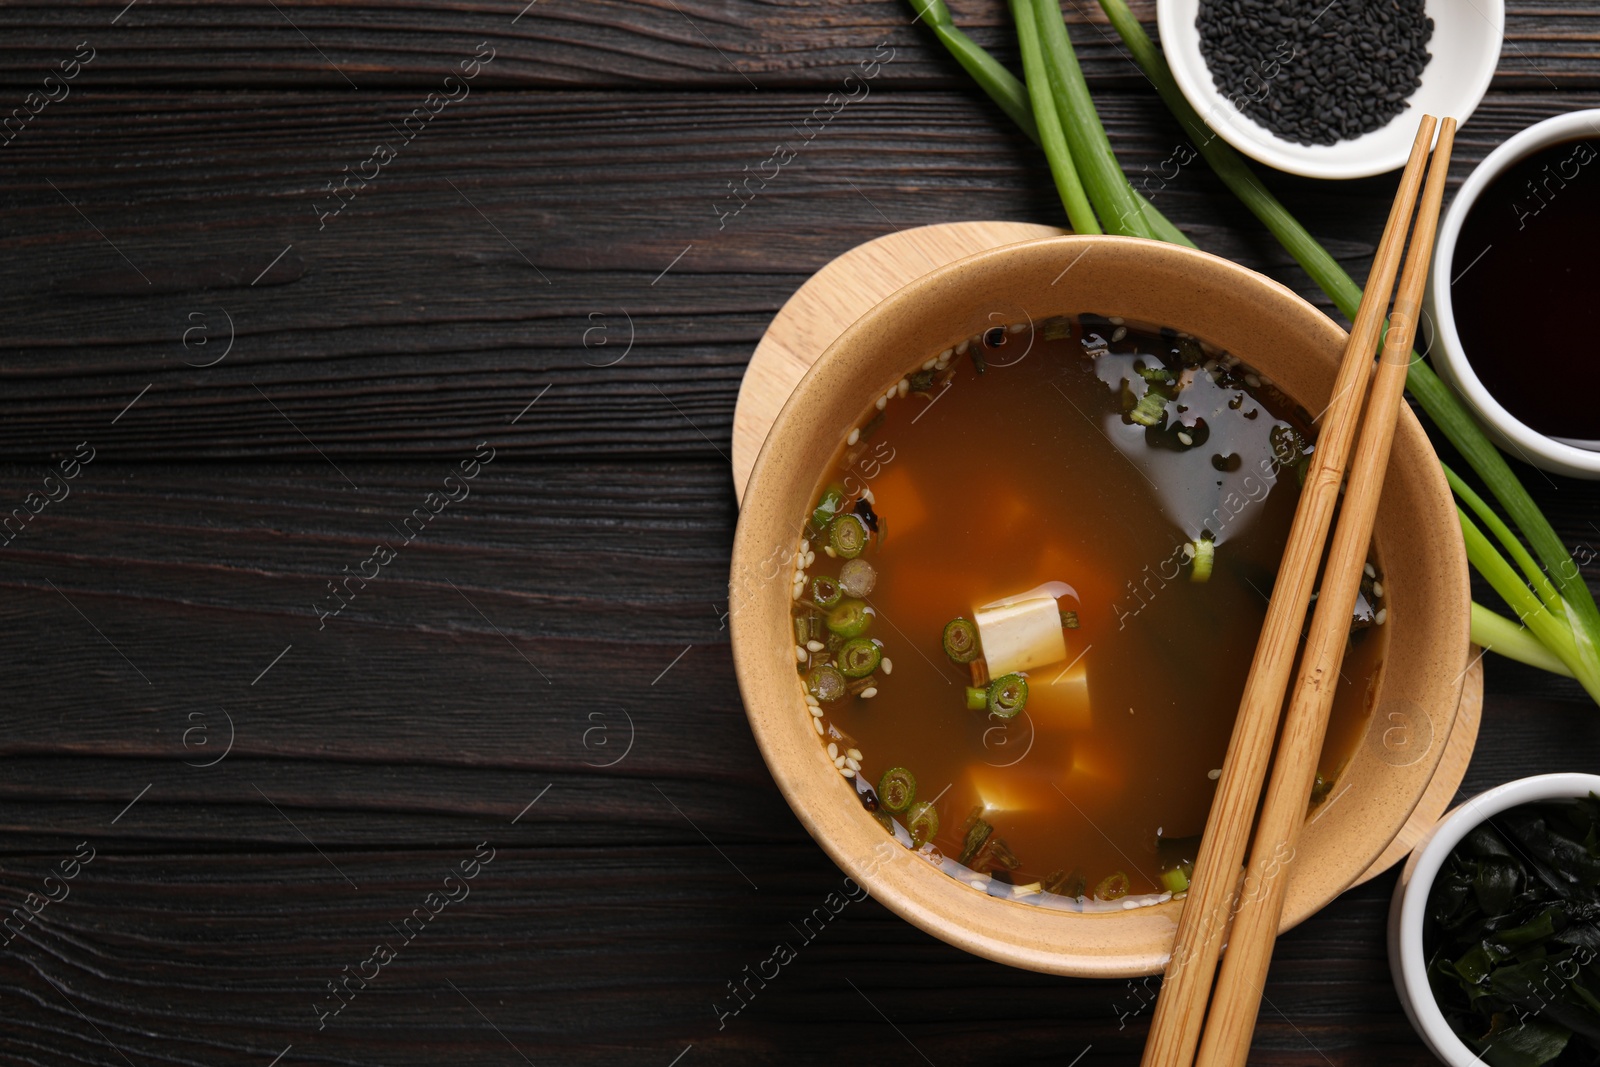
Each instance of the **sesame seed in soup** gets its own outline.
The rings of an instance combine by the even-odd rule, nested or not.
[[[981,892],[1050,907],[1117,910],[1184,892],[1314,440],[1309,416],[1274,384],[1228,353],[1172,329],[1080,314],[986,328],[916,359],[897,387],[868,401],[819,478],[803,533],[816,562],[792,605],[801,703],[840,774],[840,803],[858,802],[894,839]],[[1314,803],[1325,799],[1365,728],[1386,642],[1381,568],[1375,560],[1365,578],[1320,765]]]

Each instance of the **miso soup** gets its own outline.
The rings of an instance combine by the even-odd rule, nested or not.
[[[922,361],[870,404],[820,477],[792,580],[794,660],[814,728],[841,777],[841,802],[861,802],[899,842],[983,892],[1058,907],[1095,910],[1154,902],[1185,890],[1313,444],[1311,418],[1273,384],[1227,353],[1176,331],[1083,314],[988,329]],[[1363,584],[1312,803],[1325,798],[1363,730],[1382,664],[1386,618],[1381,573],[1374,561]]]

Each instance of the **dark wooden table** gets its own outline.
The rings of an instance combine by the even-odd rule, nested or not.
[[[1044,165],[895,1],[511,0],[493,3],[113,0],[0,8],[0,115],[15,114],[0,145],[4,348],[0,363],[0,514],[13,514],[0,554],[4,770],[0,780],[0,899],[39,912],[0,952],[0,1062],[7,1064],[677,1064],[818,1062],[1134,1064],[1154,983],[1072,981],[1015,971],[962,954],[865,901],[852,905],[739,1014],[720,1021],[712,1005],[841,880],[774,790],[742,715],[723,621],[734,508],[727,458],[732,407],[744,364],[770,316],[809,273],[846,248],[894,228],[966,218],[1061,220]],[[1383,928],[1392,874],[1347,895],[1280,943],[1254,1062],[1305,1064],[1431,1063],[1402,1016],[1387,973]],[[1600,16],[1583,0],[1518,1],[1494,90],[1461,134],[1454,177],[1524,124],[1598,101]],[[1493,659],[1482,736],[1465,788],[1600,762],[1600,717],[1573,684]],[[1157,167],[1181,139],[1103,24],[1079,17],[1073,31],[1116,147],[1131,171]],[[1159,202],[1201,244],[1322,298],[1202,166],[1171,179]],[[1322,184],[1271,174],[1265,179],[1360,278],[1395,180]],[[756,168],[859,64],[878,56],[882,71],[737,217],[718,222],[729,182]],[[1597,487],[1518,468],[1572,546],[1599,544]],[[1001,3],[966,0],[957,19],[1014,64]],[[67,884],[45,877],[85,841],[95,857]]]

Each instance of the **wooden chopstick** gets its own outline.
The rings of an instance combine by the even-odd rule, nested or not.
[[[1246,891],[1236,913],[1196,1062],[1199,1067],[1232,1067],[1246,1062],[1281,915],[1289,871],[1305,817],[1367,555],[1403,392],[1453,146],[1456,121],[1447,117],[1441,123],[1403,273],[1368,402],[1299,671],[1251,851]]]
[[[1349,454],[1376,347],[1437,121],[1424,115],[1341,362],[1285,548],[1202,839],[1142,1059],[1142,1067],[1191,1067],[1261,792],[1300,633]]]

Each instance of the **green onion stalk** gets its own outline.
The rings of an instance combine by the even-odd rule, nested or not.
[[[1016,124],[1029,139],[1043,146],[1040,130],[1034,118],[1029,90],[1008,70],[955,25],[945,0],[909,0],[918,20],[928,25],[934,34],[975,82]],[[1156,239],[1195,248],[1194,242],[1135,190],[1131,194],[1140,203],[1147,228]],[[1084,233],[1102,233],[1097,221],[1088,229],[1078,229],[1079,225],[1063,193],[1063,201],[1074,229]],[[1063,160],[1052,160],[1052,169],[1062,165]],[[1078,183],[1075,170],[1072,182]]]
[[[1062,127],[1094,208],[1111,232],[1126,236],[1151,237],[1140,205],[1111,148],[1109,140],[1097,114],[1063,20],[1058,0],[1034,0],[1033,8],[1049,59],[1048,80]]]
[[[1011,7],[1016,24],[1028,96],[1037,119],[1038,140],[1043,149],[1072,228],[1077,234],[1097,234],[1102,232],[1078,174],[1073,155],[1058,117],[1031,0],[1011,0]]]
[[[1440,431],[1464,457],[1525,536],[1545,566],[1543,575],[1524,551],[1524,582],[1464,512],[1460,512],[1470,561],[1520,615],[1530,600],[1541,610],[1522,616],[1529,631],[1565,664],[1594,700],[1600,703],[1600,610],[1565,546],[1483,430],[1427,364],[1413,352],[1407,375],[1407,389]],[[1343,313],[1354,318],[1363,292],[1335,260],[1255,178],[1240,155],[1214,135],[1182,94],[1162,56],[1123,0],[1100,0],[1100,6],[1176,118],[1190,133],[1208,163],[1248,209],[1258,217]],[[1489,632],[1474,628],[1474,639],[1490,648],[1494,637],[1504,639],[1507,631],[1503,625]],[[1525,650],[1526,644],[1498,646],[1509,653]],[[1504,545],[1517,542],[1502,523]],[[1453,486],[1458,492],[1466,485],[1456,478]],[[1474,610],[1476,622],[1486,611]]]
[[[1600,610],[1566,547],[1483,430],[1427,364],[1413,352],[1406,388],[1439,430],[1463,456],[1533,549],[1531,554],[1516,535],[1462,479],[1445,469],[1453,490],[1467,507],[1459,512],[1469,560],[1520,618],[1516,622],[1474,602],[1472,606],[1472,638],[1479,644],[1530,665],[1575,678],[1600,703]],[[1344,315],[1355,317],[1363,291],[1319,243],[1256,178],[1243,158],[1213,132],[1183,95],[1162,55],[1123,0],[1098,1],[1139,66],[1217,175],[1280,242]],[[1126,206],[1103,207],[1092,191],[1117,164],[1107,144],[1083,134],[1092,106],[1075,59],[1055,0],[1034,0],[1035,23],[1046,5],[1052,16],[1031,32],[1042,31],[1050,65],[1051,94],[1077,168],[1085,175],[1096,210],[1128,219]],[[955,27],[942,0],[910,0],[912,5],[979,84],[1035,141],[1041,140],[1026,90],[996,61]],[[1175,227],[1140,197],[1145,223],[1155,238],[1174,241]],[[1473,520],[1475,514],[1515,562],[1514,567]],[[1101,199],[1113,204],[1121,200],[1111,189],[1101,189]],[[1014,12],[1026,5],[1025,0],[1013,0]],[[1019,36],[1028,36],[1019,16]],[[1178,243],[1193,244],[1177,233]]]

